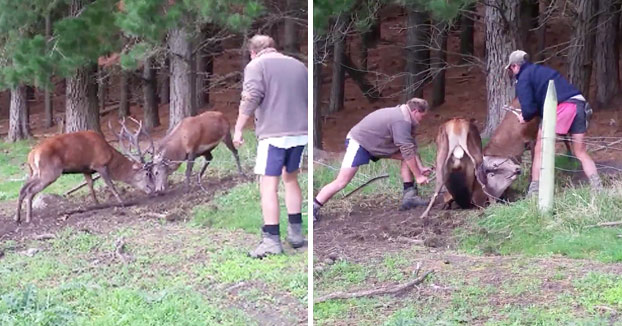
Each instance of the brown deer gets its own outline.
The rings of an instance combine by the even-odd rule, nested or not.
[[[99,173],[118,201],[124,203],[111,180],[117,180],[128,184],[148,194],[153,192],[153,182],[150,167],[145,163],[139,148],[139,157],[124,148],[122,137],[134,139],[141,133],[142,127],[133,135],[129,134],[124,124],[118,136],[122,149],[132,159],[129,159],[110,145],[101,134],[91,131],[83,131],[59,135],[46,139],[31,150],[28,156],[29,177],[21,189],[19,195],[16,219],[17,224],[21,222],[21,208],[23,200],[26,199],[27,205],[26,224],[31,221],[32,201],[33,197],[64,174],[83,173],[94,201],[98,204],[93,186],[92,173]],[[133,142],[138,146],[138,141]]]
[[[185,188],[189,190],[190,177],[195,159],[200,156],[205,157],[205,162],[198,176],[198,182],[202,189],[201,178],[207,167],[213,158],[211,151],[222,141],[233,154],[240,174],[242,173],[238,152],[233,144],[230,131],[230,124],[221,112],[213,111],[208,111],[197,116],[185,118],[167,135],[159,142],[153,163],[153,173],[156,192],[164,191],[167,186],[168,176],[179,168],[183,161],[187,161]]]

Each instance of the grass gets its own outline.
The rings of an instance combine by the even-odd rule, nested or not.
[[[557,254],[575,258],[595,259],[604,262],[622,262],[622,243],[619,238],[622,228],[618,227],[589,227],[600,222],[619,220],[619,213],[622,209],[622,184],[619,183],[595,196],[587,188],[569,188],[555,197],[552,214],[544,215],[540,214],[535,199],[526,199],[507,205],[494,205],[484,211],[482,217],[469,219],[469,226],[458,232],[462,249],[471,253],[523,254],[537,256]]]
[[[56,232],[56,238],[44,242],[30,240],[1,242],[0,249],[4,254],[0,261],[0,325],[91,325],[96,326],[131,325],[255,325],[275,323],[296,324],[306,312],[307,288],[307,253],[300,251],[258,260],[249,258],[246,253],[258,243],[258,230],[262,223],[259,207],[259,192],[255,182],[240,184],[216,196],[212,202],[197,207],[193,213],[195,219],[187,223],[166,223],[154,220],[143,220],[127,225],[119,225],[104,233],[89,233],[68,227]],[[15,144],[0,143],[0,150],[8,154],[0,156],[0,180],[24,177],[21,166],[32,144],[22,142]],[[218,178],[237,173],[232,154],[223,146],[219,146],[214,155],[215,159],[208,170],[211,177]],[[252,132],[245,134],[246,144],[239,150],[246,174],[250,173],[256,144]],[[62,193],[72,185],[82,181],[82,175],[61,178],[46,190],[50,192]],[[23,181],[10,181],[0,184],[1,200],[15,199]],[[134,259],[125,264],[115,257],[115,241],[122,236],[126,239],[125,252]],[[21,252],[28,248],[38,248],[39,252],[30,258]],[[306,172],[300,175],[302,185],[306,187]],[[226,289],[241,285],[237,293]],[[306,230],[306,216],[302,216]]]

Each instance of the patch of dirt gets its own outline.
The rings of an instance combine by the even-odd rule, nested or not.
[[[227,190],[240,183],[251,181],[248,177],[232,175],[217,179],[207,178],[202,181],[208,192],[204,192],[195,182],[191,185],[190,190],[186,192],[182,183],[175,184],[163,194],[158,196],[148,196],[140,192],[128,192],[122,195],[126,205],[122,208],[105,188],[98,191],[98,198],[102,204],[94,206],[90,195],[76,198],[72,198],[65,202],[50,206],[43,211],[33,210],[33,216],[30,224],[23,222],[18,226],[13,220],[16,206],[15,200],[7,203],[5,207],[0,208],[0,240],[20,240],[27,239],[42,233],[53,233],[68,226],[81,230],[97,233],[105,233],[122,225],[131,224],[137,220],[143,219],[164,218],[168,221],[183,220],[189,219],[193,208],[198,205],[205,203],[213,199],[215,193]],[[22,211],[25,213],[25,203]]]
[[[398,211],[398,202],[392,202],[385,199],[375,199],[367,198],[363,201],[357,202],[350,208],[339,208],[327,207],[322,212],[321,220],[314,225],[314,256],[320,261],[335,255],[359,257],[358,252],[365,254],[381,253],[418,244],[433,248],[451,248],[454,243],[453,234],[454,229],[464,224],[466,217],[472,210],[455,209],[451,210],[437,210],[433,208],[428,217],[421,219],[419,217],[426,207],[419,207],[413,210],[403,211]]]

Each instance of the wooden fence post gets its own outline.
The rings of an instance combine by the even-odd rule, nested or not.
[[[552,209],[553,205],[554,190],[555,184],[554,180],[555,172],[555,141],[556,135],[555,131],[556,125],[557,96],[554,81],[550,80],[548,86],[544,107],[542,131],[542,148],[539,191],[539,209],[541,213],[550,213]]]

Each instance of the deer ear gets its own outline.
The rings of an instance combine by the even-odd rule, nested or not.
[[[132,168],[135,170],[140,170],[142,168],[140,164],[136,163],[133,163]]]

